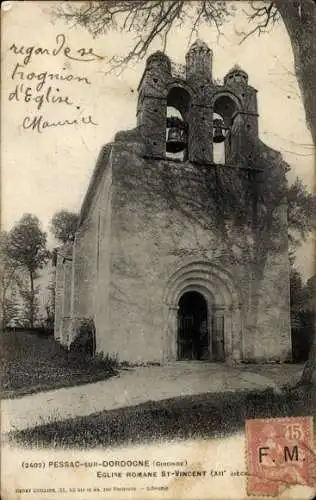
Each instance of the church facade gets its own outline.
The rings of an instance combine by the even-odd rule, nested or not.
[[[93,325],[94,351],[130,362],[165,362],[190,359],[223,362],[280,362],[291,359],[288,246],[287,239],[287,208],[284,194],[286,167],[280,154],[261,142],[258,135],[257,91],[248,84],[248,76],[238,65],[228,72],[221,85],[212,79],[212,51],[200,40],[189,48],[184,67],[174,66],[165,54],[158,51],[149,57],[138,89],[137,126],[132,130],[117,133],[114,141],[102,148],[81,209],[79,225],[73,241],[57,251],[55,339],[69,347],[84,324]]]

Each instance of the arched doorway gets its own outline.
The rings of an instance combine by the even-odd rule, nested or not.
[[[208,319],[208,310],[207,303],[204,297],[201,293],[194,291],[188,291],[181,296],[179,301],[178,316],[178,334],[177,338],[178,350],[178,360],[191,359],[201,360],[209,358],[209,342]]]
[[[186,336],[182,334],[184,325],[180,326],[185,312],[192,311],[194,303],[192,295],[185,295],[194,291],[198,304],[205,304],[197,309],[206,312],[208,338],[206,343],[201,342],[201,337],[197,337],[201,345],[207,346],[204,350],[200,349],[200,358],[218,362],[227,360],[240,361],[243,350],[242,325],[242,311],[240,297],[240,293],[231,276],[222,266],[214,264],[208,261],[188,259],[188,261],[174,271],[168,281],[163,301],[169,306],[166,318],[165,341],[165,359],[169,361],[183,359],[194,359],[192,350],[186,349],[186,353],[179,349],[179,340],[190,340],[190,335]],[[189,304],[186,308],[186,300]]]

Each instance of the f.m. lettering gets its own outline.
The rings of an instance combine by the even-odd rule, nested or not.
[[[292,447],[292,450],[287,446],[284,447],[284,460],[285,462],[290,461],[299,461],[299,455],[298,446],[296,445]]]
[[[282,448],[280,448],[279,458],[278,462],[281,461],[281,449],[283,452],[283,456],[284,462],[294,462],[292,461],[299,462],[299,449],[297,445],[291,447],[289,446],[285,446]],[[275,449],[268,447],[258,447],[258,454],[259,464],[263,463],[265,458],[272,460],[274,462],[276,462],[275,458]]]
[[[259,463],[263,463],[262,462],[264,456],[268,456],[268,454],[266,450],[269,450],[269,447],[260,447],[258,451],[259,457]]]

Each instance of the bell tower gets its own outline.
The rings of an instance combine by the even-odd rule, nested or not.
[[[287,218],[286,204],[279,205],[279,194],[285,182],[285,165],[280,155],[258,139],[258,122],[256,90],[248,84],[248,74],[238,66],[232,68],[220,84],[212,78],[212,52],[203,41],[198,40],[189,48],[184,65],[174,65],[163,52],[156,52],[148,58],[138,90],[137,128],[118,132],[113,141],[102,149],[82,206],[79,223],[72,249],[71,269],[58,262],[62,285],[56,296],[56,336],[69,345],[82,325],[92,321],[96,352],[114,354],[122,361],[137,362],[160,362],[196,359],[218,362],[261,361],[283,361],[289,358],[291,348],[289,302],[289,284]],[[274,205],[272,217],[266,207]],[[71,298],[71,303],[66,312],[64,306]],[[221,147],[222,159],[216,149]],[[270,235],[270,219],[273,227]]]
[[[224,87],[225,91],[230,93],[233,97],[236,103],[235,108],[229,120],[226,122],[225,107],[221,106],[222,103],[218,103],[218,107],[224,115],[224,122],[228,125],[229,135],[227,147],[228,151],[228,161],[234,163],[238,163],[251,160],[249,149],[249,145],[252,139],[258,139],[258,118],[257,95],[257,90],[248,84],[248,74],[237,65],[236,65],[224,76]]]
[[[213,159],[213,143],[212,139],[213,127],[213,115],[211,98],[213,90],[212,75],[212,52],[208,46],[201,40],[196,40],[186,54],[186,81],[191,88],[193,97],[189,117],[189,125],[190,131],[188,149],[188,156],[190,160],[197,163],[206,164],[212,163]]]
[[[223,84],[219,85],[212,80],[212,51],[202,40],[196,40],[186,54],[186,65],[182,66],[180,74],[167,56],[161,52],[156,52],[148,58],[143,76],[138,88],[139,94],[137,113],[137,123],[145,145],[145,156],[161,159],[166,158],[210,165],[218,163],[217,153],[219,146],[222,151],[222,157],[220,162],[233,165],[245,161],[245,154],[252,139],[258,137],[258,118],[256,89],[248,85],[248,74],[238,66],[234,66],[225,76]],[[167,114],[170,107],[176,111],[176,116]]]
[[[211,49],[202,41],[198,39],[192,45],[186,55],[186,77],[188,80],[193,79],[198,79],[207,81],[211,78],[212,70],[212,57],[213,55]]]
[[[145,70],[139,85],[138,90],[139,94],[137,110],[137,124],[140,130],[142,136],[145,140],[146,150],[145,154],[157,158],[161,158],[165,157],[166,147],[166,118],[167,96],[167,87],[171,77],[171,64],[169,58],[161,52],[156,52],[147,59]]]

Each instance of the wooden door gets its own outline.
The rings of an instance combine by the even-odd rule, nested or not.
[[[189,315],[183,316],[181,313],[178,317],[178,359],[193,359],[193,340],[192,333],[194,326],[194,315]]]

